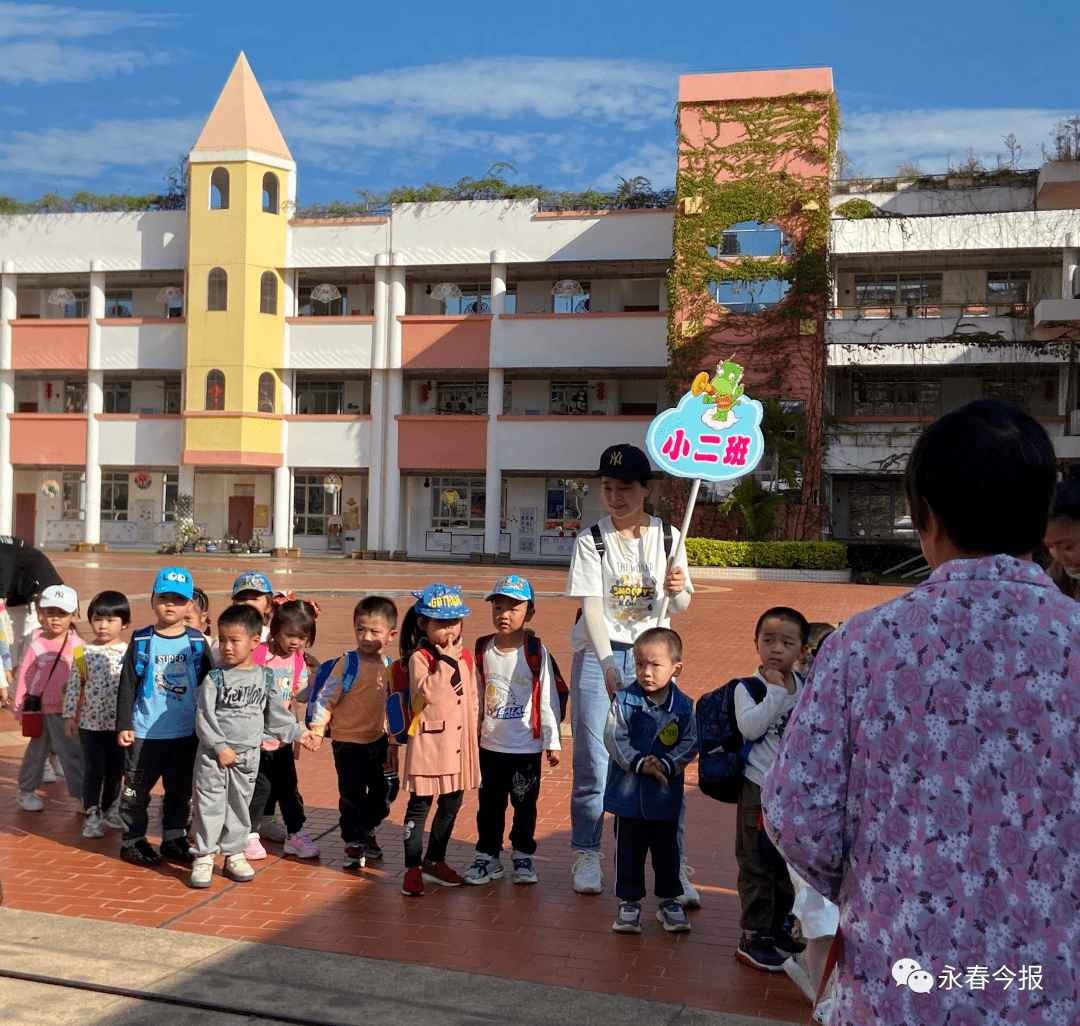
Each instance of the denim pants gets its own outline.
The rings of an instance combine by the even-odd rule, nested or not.
[[[571,799],[571,847],[577,851],[600,851],[604,815],[603,800],[609,759],[603,736],[610,703],[604,683],[603,673],[592,649],[587,647],[575,652],[572,665],[570,691],[571,701],[570,716],[573,739],[573,787]],[[612,643],[613,657],[625,685],[636,679],[632,645]]]

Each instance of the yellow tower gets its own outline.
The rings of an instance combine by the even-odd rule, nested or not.
[[[189,240],[187,306],[187,356],[183,463],[189,467],[271,468],[283,465],[280,414],[284,313],[284,274],[289,200],[295,191],[295,164],[244,54],[241,53],[189,158]]]

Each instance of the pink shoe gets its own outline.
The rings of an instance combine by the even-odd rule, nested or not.
[[[315,858],[319,856],[320,850],[312,840],[306,829],[302,829],[288,836],[284,843],[284,853],[294,855],[300,858]]]
[[[267,858],[267,853],[261,842],[259,833],[250,833],[248,844],[243,854],[247,860],[262,860]]]

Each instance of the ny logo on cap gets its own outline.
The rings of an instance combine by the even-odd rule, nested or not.
[[[609,460],[609,465],[622,465],[623,451],[618,451],[611,454]]]

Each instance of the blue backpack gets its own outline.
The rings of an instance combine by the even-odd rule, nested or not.
[[[312,721],[312,713],[319,705],[319,697],[335,667],[342,658],[345,662],[341,676],[343,693],[347,693],[355,683],[360,671],[360,657],[356,650],[351,650],[342,656],[321,663],[316,672],[314,681],[308,689],[307,704],[305,712],[305,726],[310,729]],[[389,666],[392,662],[385,654],[383,657],[384,665]]]
[[[133,668],[141,690],[146,683],[150,644],[155,632],[153,625],[133,631],[130,645],[134,648]],[[195,671],[197,676],[206,652],[205,636],[194,627],[186,626],[185,630],[194,658]]]
[[[748,756],[756,741],[746,741],[738,728],[734,700],[736,686],[741,683],[746,686],[755,703],[760,703],[766,695],[767,685],[756,677],[734,679],[721,687],[700,697],[695,708],[699,747],[698,784],[702,792],[716,800],[731,804],[737,803],[742,788],[743,770]]]

